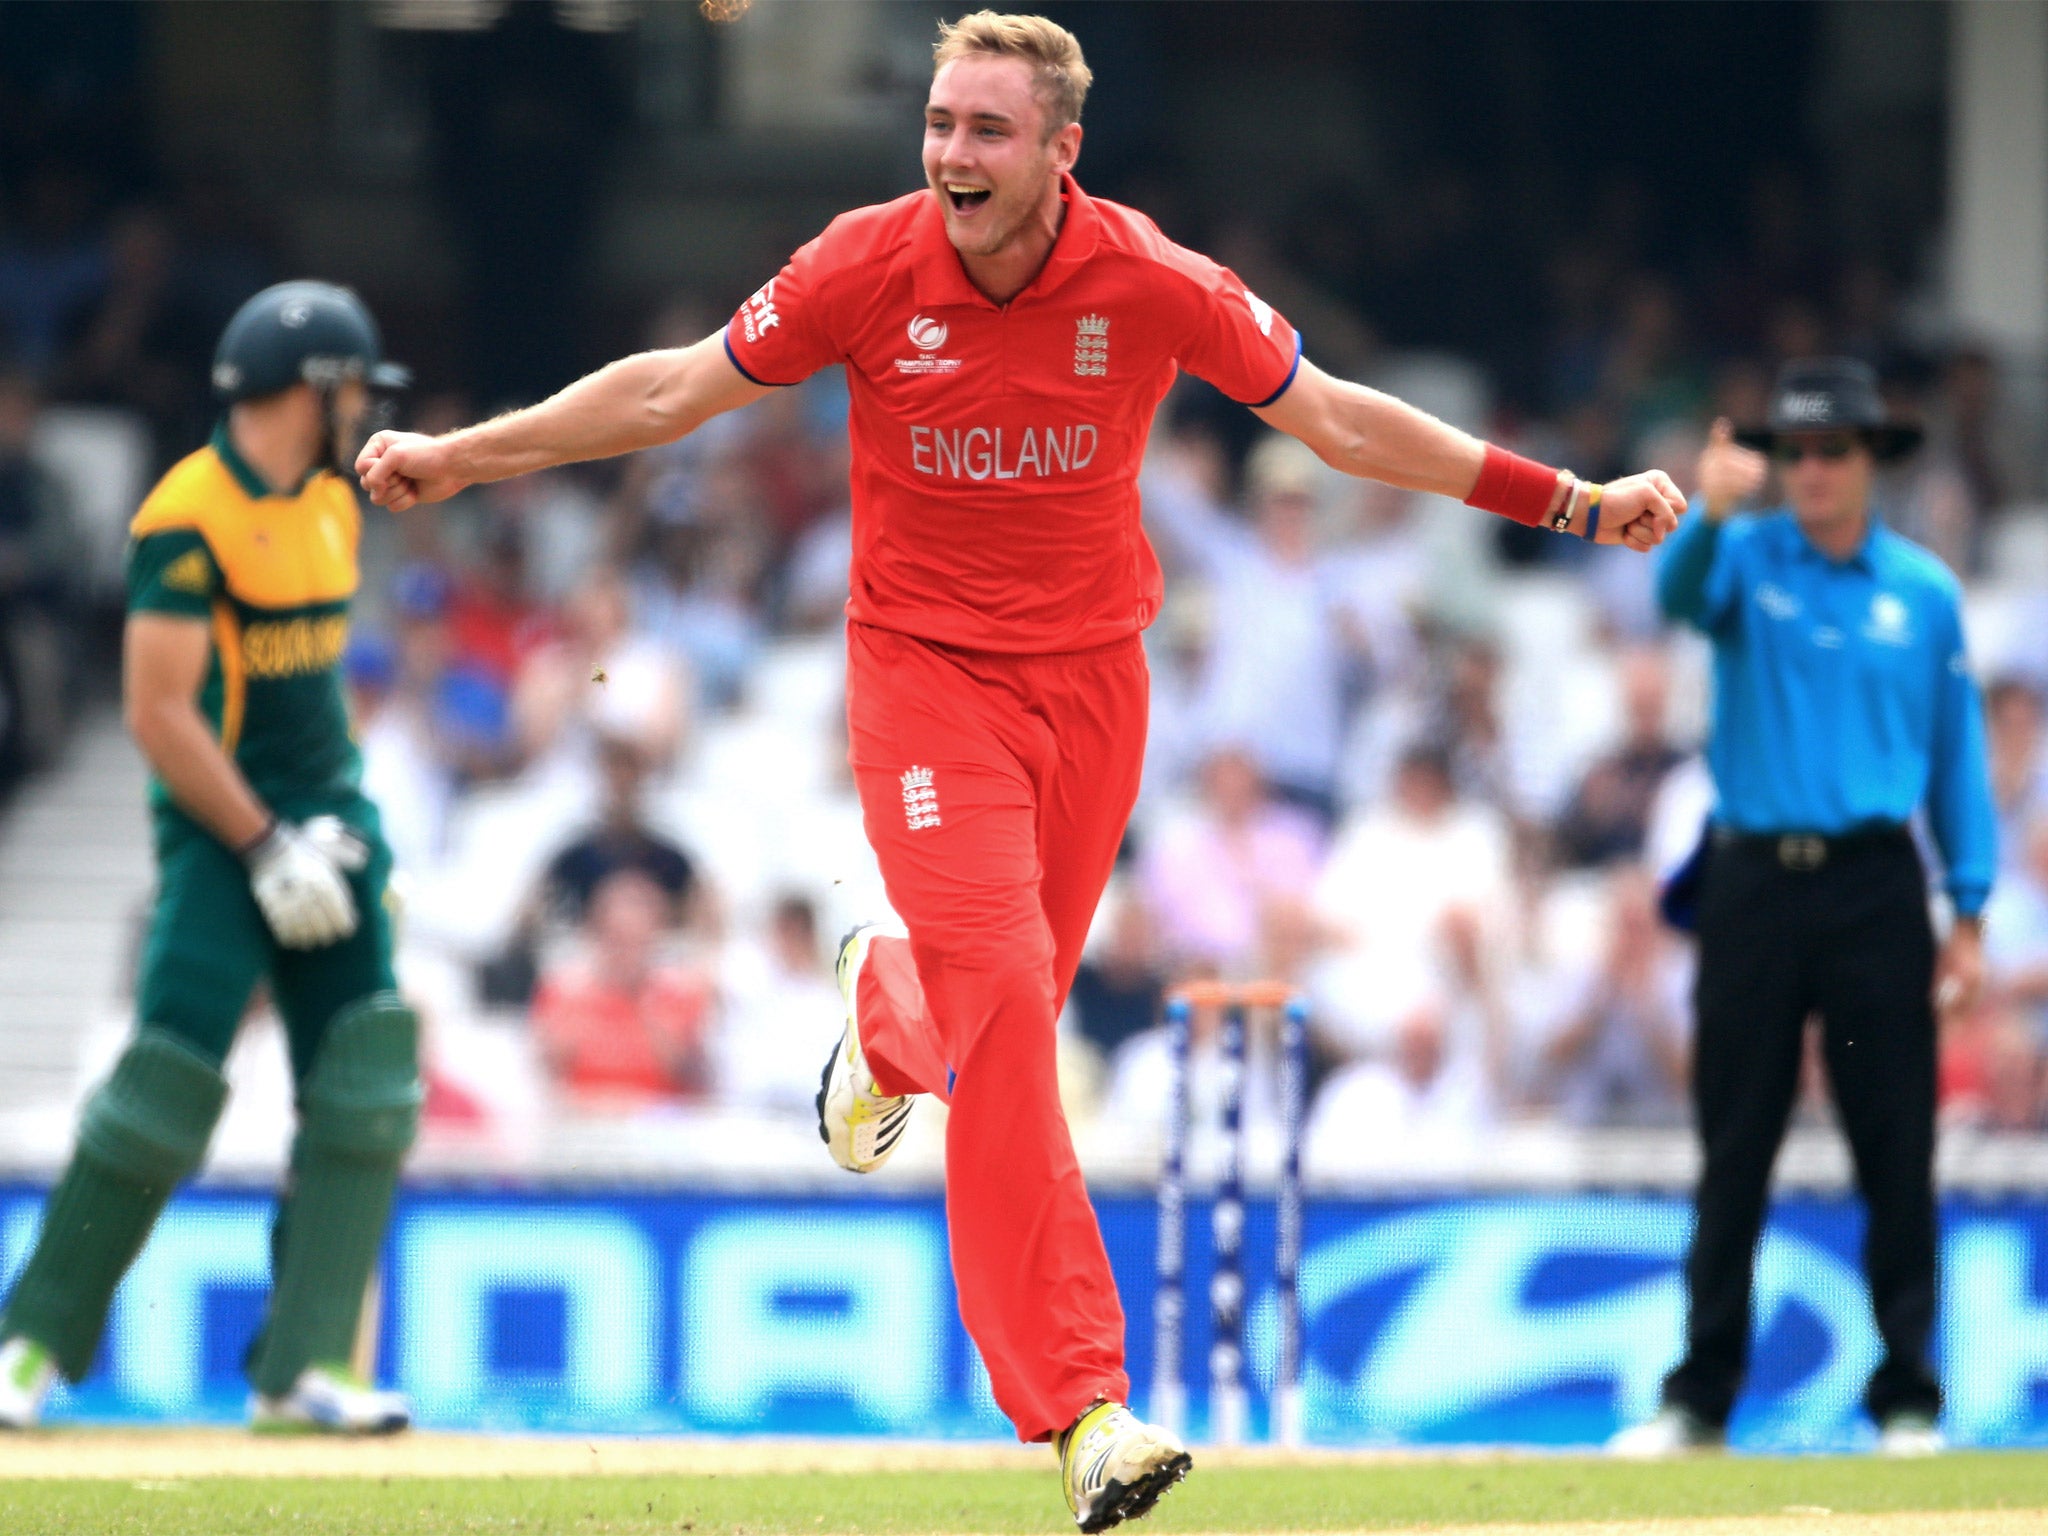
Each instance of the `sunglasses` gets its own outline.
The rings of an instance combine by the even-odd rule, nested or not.
[[[1792,441],[1781,441],[1772,448],[1772,458],[1781,465],[1794,465],[1810,455],[1828,462],[1840,462],[1848,458],[1860,444],[1860,440],[1852,436],[1840,436],[1802,442]]]

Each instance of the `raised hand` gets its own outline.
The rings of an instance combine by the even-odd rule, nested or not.
[[[1674,531],[1686,505],[1684,496],[1667,473],[1653,469],[1605,483],[1597,544],[1624,544],[1631,549],[1647,552]]]
[[[1768,462],[1763,454],[1739,445],[1735,440],[1730,422],[1724,417],[1713,422],[1708,443],[1700,457],[1697,477],[1707,516],[1718,521],[1726,516],[1740,503],[1754,496],[1762,489],[1768,474]]]
[[[372,502],[399,513],[419,504],[443,501],[466,487],[471,482],[457,470],[451,440],[414,433],[386,430],[371,436],[356,460],[355,469]]]

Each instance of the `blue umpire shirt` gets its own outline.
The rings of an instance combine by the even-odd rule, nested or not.
[[[1937,558],[1872,518],[1868,537],[1856,554],[1837,562],[1808,541],[1789,511],[1711,522],[1696,503],[1661,552],[1656,579],[1664,614],[1702,630],[1714,643],[1715,709],[1707,756],[1719,796],[1715,820],[1740,832],[1838,834],[1870,822],[1908,823],[1922,806],[1946,866],[1946,886],[1960,914],[1980,914],[1992,885],[1997,835],[1980,700],[1967,662],[1956,579]]]

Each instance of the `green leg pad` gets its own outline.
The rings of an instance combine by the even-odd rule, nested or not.
[[[26,1335],[50,1350],[65,1377],[77,1381],[91,1366],[115,1289],[142,1246],[171,1191],[198,1168],[224,1104],[228,1085],[214,1064],[167,1030],[144,1026],[85,1108],[72,1161],[53,1190],[45,1209],[40,1237],[0,1321],[0,1336]]]
[[[275,1283],[268,1322],[252,1348],[249,1364],[251,1382],[263,1395],[282,1396],[307,1365],[350,1360],[364,1294],[383,1239],[400,1170],[413,1140],[424,1095],[417,1069],[417,1018],[394,994],[380,994],[350,1008],[330,1026],[300,1093],[300,1128],[294,1145],[290,1187],[282,1204],[274,1240]]]

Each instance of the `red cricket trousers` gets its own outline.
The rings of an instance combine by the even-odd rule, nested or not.
[[[1127,1399],[1122,1308],[1058,1096],[1055,1027],[1139,787],[1148,701],[1148,670],[1138,638],[1083,652],[1028,657],[965,651],[854,623],[849,626],[848,716],[851,753],[867,834],[908,939],[881,939],[871,950],[857,997],[863,1047],[883,1093],[928,1092],[950,1100],[946,1155],[948,1229],[961,1316],[988,1369],[995,1399],[1024,1441],[1046,1441],[1099,1398]]]

